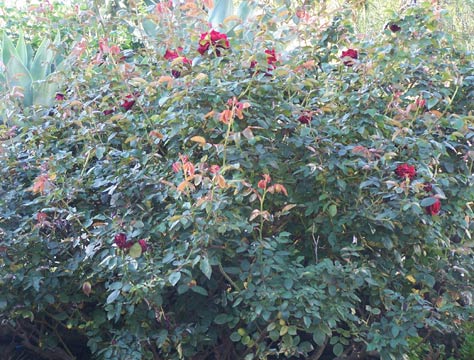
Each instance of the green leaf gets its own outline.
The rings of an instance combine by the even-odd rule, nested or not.
[[[284,281],[283,286],[284,284],[284,286],[287,290],[291,290],[292,286],[293,288],[293,283],[294,283],[292,279],[290,278],[286,278]]]
[[[230,16],[234,14],[233,5],[233,0],[216,0],[214,7],[211,11],[209,15],[209,23],[211,23],[213,28],[217,29],[222,26],[225,19]]]
[[[197,285],[190,288],[194,292],[204,296],[208,296],[208,293],[206,289],[200,286]]]
[[[393,326],[391,330],[392,335],[395,339],[399,334],[400,332],[400,328],[397,326]]]
[[[337,213],[337,206],[335,204],[331,204],[328,209],[328,214],[332,217],[334,217]]]
[[[45,38],[40,45],[31,64],[30,71],[33,80],[44,80],[51,70],[51,68],[53,57],[53,52],[50,48],[51,43],[50,40]]]
[[[23,32],[20,32],[16,47],[16,51],[19,59],[23,64],[27,69],[29,67],[29,63],[28,52],[24,37]]]
[[[234,342],[236,342],[240,341],[241,337],[238,333],[239,332],[234,332],[230,335],[230,339]]]
[[[208,279],[211,279],[212,272],[212,268],[209,263],[207,256],[203,256],[200,261],[200,266],[199,264],[200,269],[203,273]]]
[[[227,314],[218,314],[214,319],[214,323],[221,325],[226,323],[232,320],[232,316],[231,316]]]
[[[338,357],[343,354],[344,349],[342,345],[343,344],[338,343],[334,345],[333,350],[334,355]]]
[[[12,56],[17,56],[18,58],[18,54],[11,40],[7,35],[5,31],[3,34],[2,47],[2,51],[3,63],[6,64],[8,63]]]
[[[175,286],[177,284],[181,277],[181,272],[177,271],[179,272],[174,272],[170,274],[168,279],[172,286]]]
[[[108,295],[108,296],[106,300],[106,304],[109,304],[115,301],[120,294],[120,290],[118,289],[113,291]]]
[[[313,333],[313,339],[315,343],[319,346],[323,346],[326,340],[326,335],[321,331],[317,331]]]
[[[142,249],[141,245],[137,242],[136,243],[132,245],[132,246],[129,250],[129,255],[133,258],[139,258],[142,254]]]
[[[253,12],[257,5],[257,3],[253,1],[240,1],[240,3],[237,12],[237,16],[239,16],[240,17],[242,21],[246,21],[246,20],[252,12]]]
[[[0,310],[4,310],[7,306],[7,300],[4,298],[0,298]]]
[[[96,156],[98,160],[102,159],[103,156],[106,150],[107,149],[103,146],[97,146],[96,149]]]
[[[9,61],[6,67],[6,72],[8,84],[10,87],[18,87],[22,89],[24,97],[23,101],[26,107],[32,105],[32,94],[31,87],[32,81],[31,76],[28,70],[20,60],[16,56],[12,56]]]
[[[58,91],[59,87],[59,83],[56,78],[56,74],[52,74],[44,80],[40,81],[34,81],[32,84],[32,88],[33,104],[35,105],[50,106],[54,103],[55,96]]]
[[[437,199],[434,197],[430,196],[430,197],[425,198],[420,202],[420,206],[425,207],[427,207],[435,203]]]
[[[153,38],[156,38],[158,34],[157,27],[157,25],[152,21],[148,19],[144,19],[142,22],[142,25],[144,30],[147,35]]]

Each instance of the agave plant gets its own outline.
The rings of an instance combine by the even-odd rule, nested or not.
[[[33,105],[37,105],[50,106],[53,100],[55,95],[61,84],[61,75],[67,65],[67,61],[62,61],[62,57],[58,52],[54,50],[61,41],[59,33],[52,42],[50,39],[44,39],[39,46],[35,53],[30,45],[25,42],[24,34],[20,34],[16,44],[4,33],[3,38],[0,44],[0,60],[3,64],[4,70],[3,74],[0,73],[0,89],[5,90],[13,90],[20,94],[23,98],[23,105],[26,107]]]

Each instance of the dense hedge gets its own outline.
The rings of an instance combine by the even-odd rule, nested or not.
[[[1,325],[22,346],[46,358],[68,359],[80,355],[72,345],[83,340],[97,359],[277,359],[360,358],[400,359],[436,353],[458,358],[472,313],[473,149],[474,64],[472,56],[457,51],[450,36],[440,28],[438,12],[426,4],[394,17],[374,40],[354,35],[347,12],[336,13],[328,23],[308,12],[267,8],[253,20],[230,29],[210,31],[197,6],[176,8],[165,2],[154,8],[142,23],[130,21],[127,42],[121,27],[106,38],[78,41],[71,53],[72,69],[52,109],[22,106],[18,99],[5,93],[4,100],[15,111],[3,113],[1,150],[0,227]],[[135,52],[124,58],[120,38]]]

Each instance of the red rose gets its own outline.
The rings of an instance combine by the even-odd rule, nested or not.
[[[122,233],[119,233],[115,235],[114,242],[120,249],[125,249],[127,246],[127,238],[126,234]]]
[[[415,106],[418,108],[424,108],[426,104],[426,100],[425,100],[421,97],[417,97],[417,99],[415,101]]]
[[[113,113],[114,113],[114,109],[106,109],[108,110],[104,110],[103,113],[105,115],[109,115]]]
[[[133,106],[135,103],[135,99],[133,95],[131,94],[130,94],[126,96],[124,101],[121,103],[121,107],[126,111],[130,110]]]
[[[276,67],[275,63],[279,60],[277,60],[276,54],[274,49],[270,50],[271,49],[268,49],[264,51],[266,55],[267,59],[267,64],[270,66],[266,69],[269,72],[265,72],[265,75],[270,76],[271,76],[271,73],[268,73],[270,72],[276,68]],[[258,63],[256,60],[252,60],[250,64],[250,68],[252,69],[256,67]]]
[[[60,101],[64,100],[65,97],[64,94],[60,93],[57,93],[55,96],[55,100]]]
[[[401,27],[396,24],[393,23],[389,25],[389,29],[393,32],[397,32],[401,30]]]
[[[426,192],[431,192],[432,190],[432,184],[428,182],[425,182],[423,185],[423,190]]]
[[[434,203],[430,205],[425,208],[426,213],[433,216],[433,215],[437,215],[440,211],[441,207],[441,203],[439,199],[436,198]]]
[[[174,51],[167,49],[164,58],[168,60],[174,60],[180,58],[180,56],[177,51]],[[178,78],[181,76],[181,71],[180,71],[176,69],[172,69],[171,73],[173,77]],[[192,60],[189,59],[183,56],[182,58],[181,56],[182,62],[183,64],[188,65],[192,65]],[[178,52],[182,50],[182,48],[178,48]]]
[[[165,53],[164,58],[167,60],[173,60],[179,57],[178,53],[175,51],[174,51],[167,49]]]
[[[358,51],[354,49],[349,49],[345,51],[342,51],[341,59],[343,60],[344,65],[348,66],[352,66],[354,62],[353,61],[353,60],[358,59]],[[349,59],[346,58],[351,58]]]
[[[271,66],[270,67],[269,70],[273,69],[277,68],[276,67],[275,63],[277,62],[276,54],[274,49],[270,50],[268,49],[264,51],[267,56],[267,64]]]
[[[142,251],[142,252],[146,252],[149,246],[148,245],[145,239],[142,239],[138,240],[139,245],[140,244]]]
[[[212,46],[214,49],[216,55],[219,56],[221,55],[220,49],[230,49],[230,44],[226,34],[220,33],[214,30],[209,31],[211,32],[202,33],[200,37],[199,44],[197,51],[202,55],[208,52],[209,48]]]
[[[309,113],[303,113],[298,119],[298,121],[302,124],[308,124],[310,123],[312,119],[312,115]]]
[[[397,176],[403,179],[408,178],[412,181],[416,175],[416,171],[414,166],[404,163],[406,164],[401,164],[397,166],[395,172]]]

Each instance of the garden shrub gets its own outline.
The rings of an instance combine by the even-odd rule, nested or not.
[[[113,30],[97,28],[97,38],[70,41],[71,80],[56,98],[54,108],[30,107],[2,113],[0,222],[1,284],[0,305],[2,322],[24,347],[46,358],[74,358],[68,337],[81,338],[97,359],[193,359],[360,358],[406,359],[416,344],[443,345],[446,356],[456,356],[456,346],[444,339],[460,337],[472,315],[473,139],[474,62],[471,55],[457,51],[450,36],[440,27],[438,14],[429,4],[406,10],[375,38],[367,39],[353,33],[349,14],[343,10],[326,18],[312,12],[265,5],[247,22],[229,21],[212,33],[205,20],[207,1],[202,8],[191,1],[177,8],[169,1],[119,14]],[[133,57],[122,57],[125,48],[133,51]],[[15,106],[6,93],[5,104]],[[131,32],[122,32],[125,21]]]

